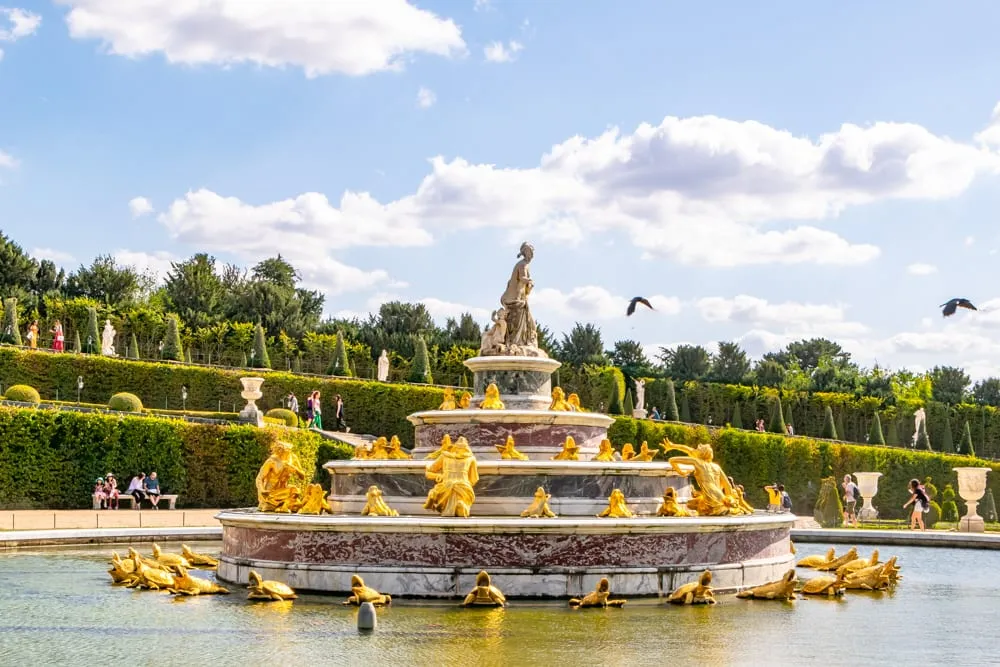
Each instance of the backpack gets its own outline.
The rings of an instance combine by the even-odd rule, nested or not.
[[[853,499],[857,502],[862,501],[862,497],[861,496],[859,487],[855,484],[853,487]]]
[[[782,492],[781,506],[782,508],[790,511],[792,508],[792,503],[790,497],[787,492]]]

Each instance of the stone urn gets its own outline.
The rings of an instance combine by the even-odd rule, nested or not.
[[[248,401],[240,413],[240,420],[252,423],[260,427],[264,427],[263,415],[256,405],[256,401],[263,397],[260,388],[264,381],[264,378],[254,377],[245,377],[240,379],[243,389],[241,393],[241,397]]]
[[[878,482],[883,473],[878,472],[855,472],[853,475],[857,481],[858,488],[863,500],[863,506],[858,512],[858,518],[862,521],[869,521],[877,519],[878,515],[878,511],[872,504],[872,500],[878,492]]]
[[[959,532],[984,532],[985,524],[984,519],[977,513],[977,507],[986,490],[987,474],[992,469],[984,467],[957,467],[952,469],[956,472],[958,479],[958,489],[960,497],[967,503],[967,513],[960,519]]]

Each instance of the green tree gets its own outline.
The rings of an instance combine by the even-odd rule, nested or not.
[[[976,456],[975,449],[973,443],[970,426],[968,421],[965,421],[963,429],[963,433],[958,452],[960,454],[968,456]]]
[[[585,364],[600,366],[607,366],[608,360],[604,352],[603,340],[599,328],[592,324],[583,324],[577,321],[569,333],[563,335],[563,339],[559,344],[557,358],[564,363],[575,368],[581,367]]]
[[[625,376],[631,380],[652,375],[653,369],[651,362],[646,356],[643,347],[639,342],[632,340],[615,341],[614,348],[610,355],[611,363],[620,369]]]
[[[448,347],[457,346],[478,348],[481,342],[482,330],[471,313],[466,312],[461,314],[457,320],[453,318],[447,318],[444,330],[445,345]]]
[[[612,415],[622,415],[624,410],[618,381],[612,383],[611,397],[610,397],[608,413]]]
[[[868,445],[886,445],[882,430],[880,418],[878,412],[874,412],[868,436]]]
[[[20,334],[17,307],[17,299],[12,297],[3,300],[3,329],[0,333],[0,342],[21,346],[22,344],[22,339]],[[0,234],[0,239],[3,239],[2,234]]]
[[[415,355],[417,338],[432,339],[438,335],[433,319],[423,303],[408,303],[393,301],[381,304],[377,315],[373,315],[358,327],[358,341],[369,346],[372,351],[390,350],[405,358],[411,358]]]
[[[887,445],[901,445],[898,432],[897,420],[894,417],[889,420],[885,440]]]
[[[792,412],[792,406],[790,402],[785,404],[784,409],[784,419],[786,426],[790,425],[794,428],[794,422]]]
[[[947,483],[944,488],[941,496],[942,500],[941,505],[941,520],[947,522],[959,522],[959,517],[958,508],[955,499],[955,492],[951,483]]]
[[[740,403],[737,401],[735,404],[730,424],[734,428],[739,429],[743,429],[741,410]]]
[[[100,255],[88,266],[82,266],[67,279],[66,294],[72,297],[83,297],[93,299],[107,306],[118,307],[136,302],[155,285],[155,279],[150,276],[142,274],[133,266],[119,265],[111,255]]]
[[[950,416],[946,415],[940,446],[940,451],[951,454],[955,453]]]
[[[667,375],[681,382],[702,380],[707,376],[711,368],[712,359],[710,354],[704,347],[697,345],[679,345],[674,348],[661,347],[658,357]]]
[[[86,339],[84,351],[88,354],[97,354],[100,350],[100,336],[98,328],[98,318],[96,308],[88,306],[87,311],[88,318],[86,330]]]
[[[632,416],[634,409],[634,401],[630,390],[626,390],[624,403],[623,408],[625,416]]]
[[[948,366],[936,366],[929,373],[932,385],[932,395],[934,400],[950,405],[957,405],[963,401],[970,383],[970,378],[962,369]]]
[[[0,231],[0,295],[9,295],[21,292],[29,292],[37,275],[38,267],[34,259],[27,254],[20,246],[12,241]]]
[[[972,389],[973,400],[980,405],[987,405],[995,407],[1000,407],[1000,378],[991,377],[976,382]]]
[[[772,433],[785,434],[786,432],[786,426],[780,397],[777,397],[772,408],[772,414],[768,426],[768,432]]]
[[[161,358],[165,360],[180,361],[184,360],[182,343],[181,341],[178,318],[172,314],[167,317],[167,332],[164,340],[161,354]],[[244,361],[244,367],[246,366]]]
[[[352,375],[343,334],[338,334],[336,340],[335,348],[333,356],[327,370],[328,375],[348,377]]]
[[[428,351],[426,343],[422,337],[418,337],[415,346],[415,354],[412,362],[409,380],[410,382],[432,384],[433,382],[430,365]]]
[[[666,388],[665,393],[666,401],[661,414],[662,418],[669,421],[679,421],[680,417],[676,398],[675,387],[672,379],[668,377],[664,380]]]
[[[686,423],[691,423],[692,421],[691,410],[688,396],[686,392],[682,392],[681,399],[681,406],[679,420]]]
[[[786,374],[786,370],[782,365],[775,361],[771,360],[761,360],[755,367],[753,374],[755,383],[762,387],[780,388],[784,383]]]
[[[711,381],[728,384],[743,384],[751,373],[752,365],[747,354],[738,343],[729,341],[718,342],[718,352],[712,357],[709,377]]]
[[[271,364],[266,342],[266,334],[263,325],[258,323],[255,328],[254,332],[253,351],[252,359],[251,363],[253,368],[260,368],[267,369],[271,368]]]
[[[813,338],[792,342],[781,352],[764,354],[764,359],[775,361],[786,368],[790,367],[795,364],[808,374],[819,367],[822,359],[829,359],[836,367],[845,367],[850,365],[850,355],[838,343],[822,338]]]
[[[132,333],[130,339],[128,350],[128,358],[135,360],[138,360],[140,357],[138,343],[135,333]]]
[[[839,435],[836,428],[832,409],[828,404],[824,410],[824,422],[821,434],[822,439],[823,438],[834,440],[839,440]]]
[[[192,330],[213,325],[223,317],[226,297],[221,277],[216,273],[216,259],[204,253],[199,253],[184,261],[171,264],[171,268],[166,277],[163,290],[166,305],[169,310],[178,314],[184,324]]]

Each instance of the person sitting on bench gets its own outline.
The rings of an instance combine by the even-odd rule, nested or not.
[[[127,493],[132,496],[134,500],[133,505],[136,510],[140,509],[142,501],[146,498],[145,487],[146,478],[145,473],[140,472],[132,478],[128,488]]]
[[[119,509],[119,492],[116,479],[112,473],[106,474],[104,489],[106,496],[106,509]]]
[[[154,471],[145,479],[145,488],[146,494],[153,508],[154,509],[158,509],[158,504],[161,494],[159,481],[157,477],[157,473]]]

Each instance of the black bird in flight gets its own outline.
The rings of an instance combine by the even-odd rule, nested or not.
[[[655,310],[647,299],[638,295],[637,297],[633,297],[630,301],[626,312],[627,316],[633,315],[636,309],[638,303],[640,303],[652,310]]]
[[[942,316],[947,317],[953,315],[956,311],[958,307],[969,309],[974,311],[978,310],[968,299],[962,298],[956,298],[949,300],[946,304],[941,304],[942,309]]]

